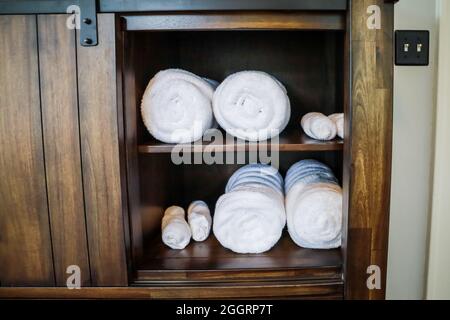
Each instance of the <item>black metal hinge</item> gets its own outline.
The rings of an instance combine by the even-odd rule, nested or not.
[[[97,20],[97,5],[96,0],[79,0],[80,18],[80,25],[79,36],[80,42],[82,46],[96,46],[98,43]]]
[[[74,15],[73,27],[79,28],[80,41],[82,46],[94,46],[98,44],[97,29],[97,17],[98,7],[97,0],[18,0],[10,1],[0,0],[0,14],[57,14],[68,13]]]

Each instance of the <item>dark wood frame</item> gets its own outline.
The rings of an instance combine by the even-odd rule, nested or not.
[[[345,257],[341,279],[324,283],[320,280],[270,284],[262,282],[251,282],[246,284],[161,287],[163,286],[128,287],[133,272],[130,228],[128,215],[139,187],[129,183],[136,180],[130,174],[134,156],[125,150],[126,139],[134,139],[124,117],[122,83],[130,80],[127,70],[120,69],[123,62],[122,45],[127,46],[120,33],[114,32],[120,24],[114,14],[99,14],[99,47],[89,48],[76,47],[76,60],[68,59],[71,68],[77,67],[76,95],[73,100],[74,111],[80,119],[79,126],[72,129],[75,136],[80,135],[80,162],[66,163],[68,167],[75,166],[83,186],[80,192],[80,180],[76,177],[72,185],[64,185],[48,171],[53,161],[59,164],[58,154],[48,142],[56,138],[61,144],[74,138],[70,135],[60,135],[48,126],[54,105],[47,103],[45,92],[50,94],[48,101],[54,98],[50,84],[52,71],[42,72],[40,85],[31,83],[30,92],[40,92],[41,111],[35,109],[36,97],[29,97],[26,104],[31,115],[31,122],[22,123],[35,140],[33,153],[24,154],[11,147],[4,149],[27,161],[34,171],[28,174],[35,178],[35,182],[47,185],[44,192],[38,190],[29,206],[41,210],[31,217],[39,223],[28,226],[26,232],[17,233],[15,241],[41,241],[41,257],[29,256],[31,248],[24,248],[21,263],[42,266],[41,273],[31,274],[12,264],[19,260],[12,259],[2,264],[8,278],[0,277],[1,285],[20,286],[45,286],[64,285],[63,271],[57,262],[65,263],[79,253],[82,260],[88,263],[90,276],[88,284],[99,287],[79,290],[48,288],[12,288],[0,287],[0,298],[57,298],[165,298],[290,297],[368,299],[383,299],[385,295],[388,231],[392,127],[393,65],[393,3],[380,0],[370,2],[380,6],[383,24],[382,30],[368,30],[366,26],[366,0],[351,0],[347,11],[346,34],[346,83],[344,88],[347,138],[343,144],[333,144],[334,150],[344,148],[343,183],[348,214],[344,223],[348,231],[344,236],[343,250]],[[78,227],[86,223],[86,236],[81,233],[76,234],[79,239],[62,237],[56,242],[68,222],[48,213],[66,204],[51,201],[53,192],[63,186],[68,194],[77,189],[78,200],[82,191],[84,210],[80,213],[76,203],[69,213]],[[24,42],[17,42],[17,52],[36,57],[38,49],[35,26],[45,26],[47,16],[4,18],[13,23],[6,28],[9,41],[14,43],[13,33],[22,32]],[[275,21],[266,28],[283,28],[318,29],[317,23],[322,24],[323,29],[343,28],[341,17],[336,19],[336,13],[313,13],[275,13],[280,17],[288,17],[280,25]],[[208,22],[207,29],[213,24],[220,28],[246,28],[243,16],[230,13],[215,13],[216,20]],[[11,171],[5,177],[2,193],[15,184],[23,203],[28,201],[28,192],[22,192],[19,177],[24,167],[8,167]],[[368,265],[377,265],[381,268],[382,289],[370,291],[366,285]],[[202,14],[178,13],[181,28],[202,28]],[[264,22],[273,15],[268,12],[256,13],[248,12],[245,16],[253,18],[247,28],[265,28]],[[325,144],[308,144],[301,140],[297,143],[285,147],[292,151],[317,150],[331,148]],[[46,42],[55,46],[75,45],[75,35],[71,41],[63,34],[58,33]],[[171,147],[162,145],[148,145],[131,152],[169,152]],[[1,210],[2,223],[9,211],[17,211],[17,203],[7,200],[7,211]],[[139,28],[139,17],[129,16],[126,28]],[[63,249],[78,242],[86,248],[82,253]],[[22,223],[29,218],[22,207],[14,223]],[[5,100],[7,108],[12,108],[21,97],[15,95]],[[9,128],[3,122],[0,131],[9,139]],[[8,259],[14,252],[0,251],[0,259]],[[30,137],[25,135],[15,140],[24,144]],[[10,111],[8,118],[13,124],[17,117]],[[1,159],[8,162],[13,160],[2,152]],[[217,151],[228,151],[227,146],[219,145]],[[47,57],[40,52],[40,66]],[[0,224],[0,232],[8,231],[4,224]],[[101,137],[97,124],[102,118]],[[65,122],[76,116],[68,113]],[[77,148],[67,150],[76,156]],[[69,58],[74,47],[65,53]],[[314,16],[315,20],[306,20],[306,16]],[[47,116],[41,124],[39,120],[42,115]],[[17,68],[17,64],[10,63],[10,67]],[[105,144],[104,136],[110,137]]]

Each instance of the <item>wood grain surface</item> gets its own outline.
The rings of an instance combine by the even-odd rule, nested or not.
[[[0,156],[0,281],[2,286],[54,286],[54,276],[45,175],[44,153],[43,149],[39,87],[39,81],[36,16],[0,16]]]
[[[76,39],[75,30],[67,29],[66,24],[67,15],[38,15],[38,38],[39,44],[40,78],[45,156],[48,195],[56,282],[57,286],[65,286],[68,275],[66,271],[68,266],[77,265],[81,272],[81,285],[86,286],[91,285],[90,278],[89,259],[86,229],[82,180],[78,110],[77,82]]]
[[[81,151],[88,237],[92,282],[93,286],[124,286],[128,285],[125,243],[122,198],[126,191],[122,190],[120,165],[119,144],[118,106],[116,72],[115,14],[98,14],[98,33],[99,45],[92,47],[82,47],[77,40],[79,101],[80,119]]]
[[[385,299],[386,278],[391,170],[392,136],[393,78],[393,4],[384,1],[352,0],[351,11],[351,40],[352,66],[351,85],[352,89],[350,134],[349,145],[346,150],[344,162],[350,175],[348,211],[348,232],[345,246],[347,251],[346,286],[346,299]],[[381,29],[368,29],[367,24],[367,7],[374,4],[381,8]],[[371,265],[379,266],[381,271],[381,289],[369,290],[366,284],[368,278],[367,269]]]

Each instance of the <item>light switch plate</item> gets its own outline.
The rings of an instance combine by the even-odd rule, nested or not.
[[[417,30],[397,30],[395,33],[395,64],[401,66],[429,66],[429,41],[430,35],[429,31]]]

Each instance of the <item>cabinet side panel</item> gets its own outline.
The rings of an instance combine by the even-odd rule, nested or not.
[[[52,236],[56,283],[59,286],[65,286],[68,275],[66,271],[68,266],[75,265],[79,267],[81,272],[81,286],[90,286],[90,276],[83,194],[80,152],[77,88],[76,59],[76,44],[75,31],[67,28],[66,23],[67,15],[38,15],[38,22],[39,60],[44,143],[49,208]]]
[[[0,16],[0,156],[0,280],[2,286],[54,286],[54,278],[51,241],[47,201],[40,107],[36,16]]]
[[[98,14],[98,37],[99,45],[92,47],[82,47],[79,43],[79,32],[77,38],[79,99],[82,165],[85,196],[86,214],[92,282],[93,286],[120,286],[127,285],[127,272],[124,229],[119,148],[119,136],[116,67],[115,19],[114,14]]]
[[[351,137],[345,163],[350,174],[349,193],[349,215],[347,244],[346,297],[352,299],[385,299],[388,234],[391,164],[392,143],[393,67],[393,3],[387,3],[383,0],[370,1],[364,0],[352,0],[351,12],[352,20],[351,30],[352,36],[351,45],[352,59]],[[376,276],[369,282],[378,288],[369,289],[366,282],[370,275],[366,272],[371,265],[379,267],[381,272],[378,283]],[[381,29],[367,27],[371,16],[381,21]],[[376,7],[368,8],[372,5],[377,5],[381,10],[378,18]]]

